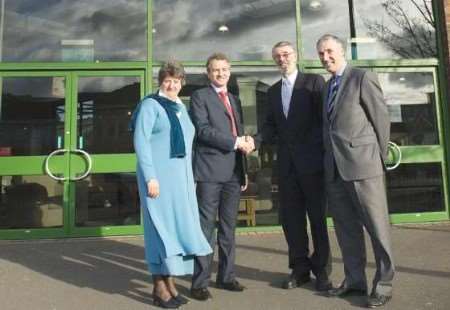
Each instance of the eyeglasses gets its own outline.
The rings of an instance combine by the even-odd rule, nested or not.
[[[288,58],[289,56],[293,54],[293,52],[287,52],[285,53],[284,53],[273,55],[273,58],[276,59]]]

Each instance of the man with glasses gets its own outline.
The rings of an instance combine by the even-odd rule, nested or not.
[[[282,284],[282,288],[289,289],[297,287],[311,281],[310,272],[314,274],[316,278],[315,286],[318,291],[327,291],[331,286],[328,277],[329,256],[330,250],[326,222],[323,183],[323,155],[322,132],[322,105],[321,94],[325,81],[321,75],[299,72],[297,68],[297,54],[293,45],[285,40],[273,45],[272,56],[281,73],[281,79],[269,88],[268,95],[267,115],[261,131],[256,138],[257,144],[262,143],[277,144],[277,160],[280,209],[280,219],[288,246],[290,275]],[[310,222],[314,253],[310,256],[307,227],[307,215]]]

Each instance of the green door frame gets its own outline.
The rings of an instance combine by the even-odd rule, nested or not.
[[[126,70],[112,71],[102,70],[88,71],[80,70],[76,71],[72,70],[54,71],[43,71],[0,72],[0,79],[4,78],[19,77],[27,78],[38,77],[65,77],[65,105],[64,136],[62,148],[73,151],[77,148],[78,139],[77,134],[77,105],[78,79],[85,77],[119,77],[134,76],[140,78],[140,97],[145,96],[147,81],[145,70]],[[29,239],[75,237],[143,234],[142,225],[119,226],[75,227],[75,181],[63,181],[63,226],[56,228],[34,228],[4,229],[0,230],[0,239]],[[37,156],[22,156],[0,157],[0,175],[46,175],[44,168],[47,155],[39,155]],[[136,159],[134,152],[128,154],[97,154],[91,155],[92,161],[92,167],[91,174],[100,173],[119,173],[126,172],[135,173]],[[49,167],[53,174],[63,175],[72,179],[86,170],[86,162],[79,155],[67,152],[62,155],[54,156],[49,162]]]

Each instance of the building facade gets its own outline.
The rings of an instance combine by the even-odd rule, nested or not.
[[[162,61],[173,58],[183,61],[188,73],[187,84],[180,95],[188,106],[191,92],[207,84],[205,61],[210,54],[217,51],[225,52],[232,61],[232,76],[229,89],[241,97],[247,134],[257,133],[264,119],[267,89],[280,78],[271,58],[271,47],[279,40],[293,41],[298,49],[300,70],[329,76],[322,68],[315,51],[315,43],[322,34],[333,33],[348,41],[347,57],[350,64],[377,72],[390,111],[392,144],[387,181],[390,214],[392,223],[440,221],[449,220],[449,142],[450,125],[448,96],[450,68],[449,59],[450,4],[448,0],[128,0],[13,0],[0,0],[0,239],[14,239],[142,234],[135,170],[136,163],[128,122],[139,99],[156,89],[156,74]],[[248,157],[250,185],[241,202],[240,225],[246,229],[272,229],[278,225],[276,158],[274,146],[265,146]]]

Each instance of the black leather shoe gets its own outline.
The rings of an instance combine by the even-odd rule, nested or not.
[[[237,280],[233,280],[232,282],[218,282],[216,283],[216,287],[220,289],[223,289],[236,292],[241,292],[246,289],[246,287],[240,284]]]
[[[299,276],[294,273],[291,273],[286,280],[284,280],[281,286],[285,289],[291,289],[302,286],[303,285],[311,281],[309,274]]]
[[[175,309],[179,308],[180,304],[173,298],[168,299],[170,300],[164,301],[164,300],[157,296],[153,296],[153,305],[163,308],[170,309]]]
[[[326,292],[332,289],[332,284],[327,275],[326,274],[322,274],[317,276],[316,277],[315,287],[316,291],[322,292]]]
[[[190,293],[191,297],[197,300],[201,301],[205,301],[210,298],[212,298],[212,297],[208,289],[206,288],[191,288]]]
[[[368,299],[367,306],[369,308],[375,308],[383,306],[388,302],[390,301],[392,297],[391,295],[387,295],[379,294],[375,292],[370,295]]]
[[[180,294],[179,294],[175,296],[173,296],[173,299],[181,305],[185,305],[185,304],[189,303],[189,299],[188,299]]]
[[[338,297],[357,296],[366,296],[367,294],[367,290],[365,289],[355,288],[349,287],[345,285],[342,285],[336,288],[332,288],[327,291],[327,295],[330,297]]]

